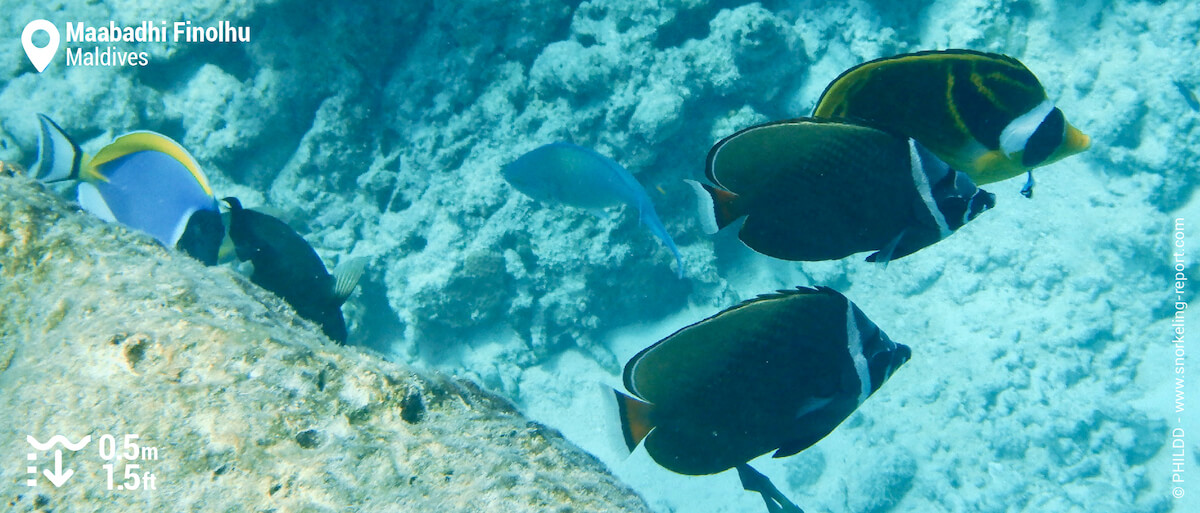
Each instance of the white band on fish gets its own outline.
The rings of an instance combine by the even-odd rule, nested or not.
[[[945,218],[932,195],[932,185],[929,181],[915,139],[908,139],[912,172],[915,187],[920,197],[939,229],[940,238],[945,238],[952,233]]]
[[[1038,128],[1055,107],[1054,103],[1047,98],[1031,110],[1013,120],[1000,134],[1000,148],[1006,157],[1010,158],[1016,153],[1025,149],[1026,144]]]
[[[871,380],[868,363],[864,355],[862,339],[855,317],[853,304],[847,299],[846,320],[847,344],[849,354],[853,361],[855,370],[858,376],[861,387],[861,392],[856,404],[862,404],[871,393]]]

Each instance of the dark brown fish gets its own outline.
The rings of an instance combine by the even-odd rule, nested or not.
[[[227,197],[223,200],[230,206],[229,235],[234,245],[238,259],[251,262],[254,269],[250,277],[252,282],[284,299],[301,316],[319,325],[330,340],[345,344],[348,334],[341,306],[352,292],[362,274],[365,260],[352,258],[347,265],[341,266],[331,275],[311,245],[284,222],[267,214],[242,207],[238,198]]]
[[[701,219],[707,231],[714,232],[745,216],[738,236],[747,246],[765,255],[787,260],[808,261],[838,259],[863,251],[878,251],[867,259],[884,263],[917,251],[944,238],[994,204],[994,195],[977,188],[965,174],[955,171],[910,138],[851,122],[800,118],[754,126],[735,133],[714,145],[707,158],[706,175],[712,186],[691,182],[699,198]]]
[[[758,297],[682,329],[640,352],[625,365],[624,382],[632,396],[617,392],[622,408],[622,426],[630,450],[643,440],[650,456],[665,468],[686,475],[712,474],[727,470],[773,450],[776,457],[790,456],[810,446],[828,434],[889,378],[912,354],[907,346],[893,342],[850,301],[830,288],[800,288]]]

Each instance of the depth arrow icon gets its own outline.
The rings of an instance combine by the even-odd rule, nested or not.
[[[62,469],[62,450],[55,450],[55,462],[54,473],[47,469],[48,470],[43,470],[43,474],[56,488],[61,486],[74,475],[74,471],[71,469],[67,469],[64,473]]]

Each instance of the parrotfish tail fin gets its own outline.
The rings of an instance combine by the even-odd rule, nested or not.
[[[1032,172],[1032,169],[1027,171],[1027,180],[1020,192],[1025,198],[1031,198],[1032,196],[1033,190],[1035,183]]]
[[[369,259],[362,257],[352,258],[340,263],[333,272],[333,276],[335,280],[333,294],[339,304],[344,303],[347,298],[351,295],[358,284],[365,270]]]
[[[680,252],[658,217],[648,197],[644,198],[645,205],[638,205],[640,222],[647,226],[652,233],[663,242],[666,247],[671,251],[677,263],[677,278],[683,279],[683,260]]]
[[[896,255],[896,250],[907,231],[903,230],[898,234],[885,246],[875,253],[868,256],[865,261],[877,263],[886,269],[887,265]]]
[[[733,223],[744,215],[737,211],[734,201],[738,198],[738,194],[685,178],[686,183],[691,186],[697,199],[699,217],[702,228],[706,234],[711,235]]]
[[[613,392],[617,400],[618,412],[625,443],[628,450],[632,452],[654,427],[651,417],[653,405],[642,401],[614,389]]]
[[[760,492],[769,513],[804,513],[803,510],[789,500],[773,484],[768,477],[762,474],[745,463],[736,466],[740,481],[746,491]]]
[[[40,125],[38,158],[31,169],[31,173],[34,178],[43,182],[49,183],[80,178],[85,155],[79,146],[52,120],[40,112],[37,116]]]

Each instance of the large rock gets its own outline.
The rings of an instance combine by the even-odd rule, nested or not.
[[[25,177],[0,178],[0,412],[0,509],[64,511],[647,511],[643,502],[593,458],[570,444],[555,431],[526,420],[507,403],[467,382],[420,373],[355,349],[334,346],[311,324],[296,317],[282,302],[226,269],[210,268],[154,244],[152,240],[78,212]],[[73,441],[89,435],[92,441],[78,452],[64,451],[63,466],[76,474],[57,489],[44,476],[29,488],[26,464],[30,434],[42,443],[59,434]],[[114,462],[115,484],[123,484],[126,464],[137,475],[154,474],[154,490],[109,490],[100,452],[102,435],[114,435],[121,453],[125,434],[138,434],[140,446],[157,448],[157,459]],[[32,464],[39,470],[54,468],[52,452],[40,452]]]

